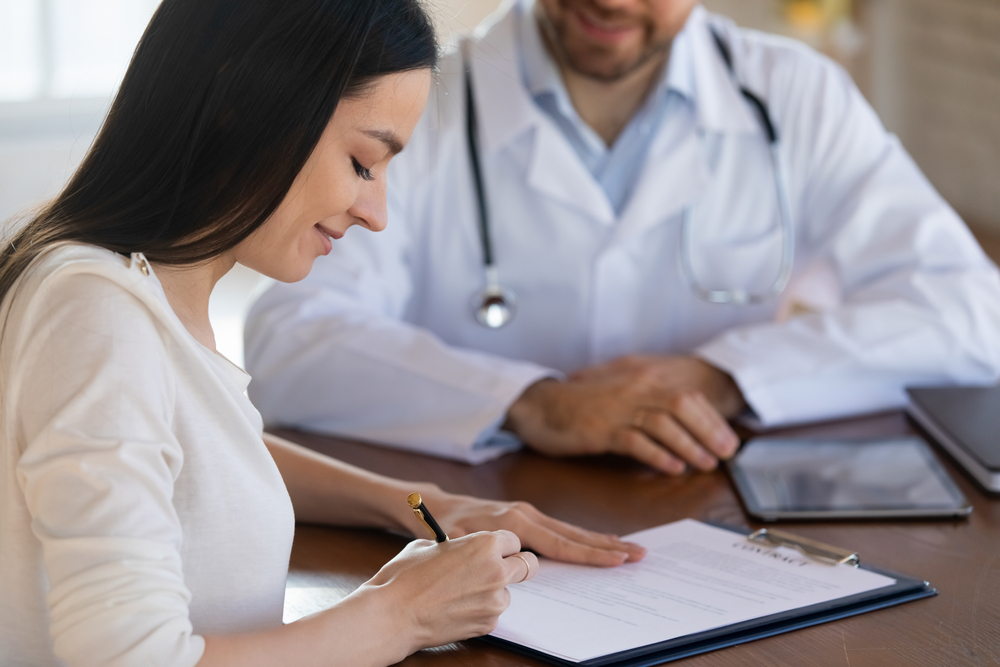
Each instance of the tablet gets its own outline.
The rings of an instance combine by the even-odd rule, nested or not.
[[[760,437],[749,440],[726,467],[749,514],[762,521],[821,519],[959,517],[968,515],[972,508],[923,440],[914,436],[883,439],[820,439]]]

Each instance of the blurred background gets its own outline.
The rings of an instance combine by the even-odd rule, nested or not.
[[[850,72],[889,130],[896,133],[932,183],[969,224],[993,259],[1000,259],[1000,0],[703,0],[709,10],[730,16],[742,26],[788,35],[804,41],[840,62]],[[90,145],[136,44],[159,0],[0,0],[0,221],[6,221],[42,203],[59,191]],[[220,352],[242,365],[242,321],[248,306],[268,281],[239,266],[218,287],[212,301],[212,317]],[[471,30],[500,5],[500,0],[424,0],[437,23],[442,40]]]

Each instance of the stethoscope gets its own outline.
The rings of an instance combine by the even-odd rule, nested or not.
[[[687,205],[682,212],[681,230],[680,263],[683,276],[695,296],[707,302],[717,304],[754,305],[766,302],[780,295],[790,280],[793,265],[795,239],[778,136],[765,104],[759,97],[740,84],[734,68],[730,49],[713,28],[711,34],[729,73],[742,95],[756,112],[769,144],[783,238],[781,263],[777,276],[769,288],[761,293],[737,288],[718,290],[705,288],[695,275],[691,260],[691,242],[690,225],[693,205]],[[478,144],[477,117],[473,96],[470,59],[465,59],[464,65],[467,114],[466,133],[479,216],[479,230],[486,283],[485,289],[473,299],[473,309],[478,322],[487,328],[498,329],[509,323],[516,313],[516,298],[513,291],[501,285],[494,258]]]

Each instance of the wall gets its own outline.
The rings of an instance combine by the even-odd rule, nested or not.
[[[446,42],[449,36],[455,33],[462,33],[471,32],[480,22],[500,5],[500,0],[425,0],[424,3],[435,22],[440,38]]]
[[[34,102],[0,104],[0,222],[27,208],[42,203],[59,190],[82,158],[93,139],[106,111],[108,102],[105,98],[84,100],[50,100]]]
[[[871,3],[871,31],[879,38],[873,41],[872,100],[888,128],[895,131],[930,180],[969,222],[981,231],[1000,236],[1000,3],[996,0],[877,0]]]

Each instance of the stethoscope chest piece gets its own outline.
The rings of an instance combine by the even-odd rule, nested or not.
[[[498,281],[495,268],[491,266],[487,268],[487,284],[485,289],[473,298],[473,308],[476,319],[481,325],[491,329],[499,329],[509,323],[516,313],[516,297],[512,291],[501,286]]]

